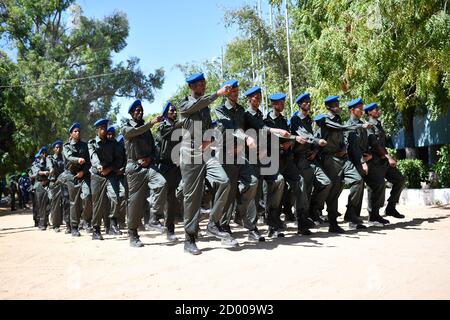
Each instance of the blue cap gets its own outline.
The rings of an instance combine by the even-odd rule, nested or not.
[[[339,96],[329,96],[325,98],[323,102],[326,104],[329,103],[334,102],[338,102],[339,100]]]
[[[261,88],[259,86],[255,86],[249,89],[245,92],[244,91],[244,96],[248,97],[249,96],[259,92],[259,93],[261,92]]]
[[[37,153],[37,157],[39,157],[44,151],[47,155],[48,153],[48,151],[46,147],[44,146],[45,147],[41,147]]]
[[[362,98],[357,98],[352,100],[347,103],[348,108],[351,109],[355,107],[356,105],[360,104],[364,103],[363,102]]]
[[[168,111],[170,106],[172,105],[170,101],[167,101],[165,105],[163,107],[162,111],[162,115],[165,115]]]
[[[112,126],[107,129],[107,133],[115,133],[115,131],[116,131],[114,126]]]
[[[191,84],[201,80],[205,80],[204,74],[202,73],[195,73],[186,78],[186,82],[189,84]]]
[[[229,80],[225,82],[224,82],[222,86],[229,85],[234,88],[238,87],[238,81],[233,79],[234,80]]]
[[[116,138],[117,142],[119,142],[123,141],[124,138],[122,134],[121,134]]]
[[[70,126],[70,127],[68,131],[69,131],[70,134],[74,129],[78,128],[79,130],[80,126],[80,123],[76,122],[74,123]]]
[[[139,106],[142,106],[142,104],[141,100],[138,99],[134,101],[130,106],[128,110],[128,114],[129,113],[133,112],[134,109]]]
[[[107,125],[109,120],[107,119],[102,118],[98,120],[94,123],[94,127],[98,127],[103,125]]]
[[[301,102],[303,102],[301,101],[307,98],[310,98],[310,93],[306,92],[301,94],[296,98],[295,103],[297,104]]]
[[[63,141],[58,139],[59,140],[54,141],[52,145],[52,148],[56,148],[54,147],[59,144],[60,145],[64,144],[63,143]]]
[[[326,114],[319,114],[314,117],[314,121],[316,121],[316,122],[328,117]]]
[[[274,93],[276,94],[272,94],[269,96],[269,100],[274,101],[276,101],[285,100],[286,96],[286,94],[282,93]]]
[[[374,103],[371,103],[367,105],[366,104],[363,109],[367,114],[367,112],[372,110],[376,108],[378,108],[378,107],[377,103],[373,102]]]
[[[39,157],[39,153],[37,153],[34,155],[34,159],[40,158]]]

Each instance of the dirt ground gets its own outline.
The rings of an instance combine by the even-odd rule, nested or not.
[[[292,222],[285,238],[255,244],[247,241],[245,229],[234,229],[240,246],[233,250],[222,247],[220,242],[205,235],[197,244],[204,254],[194,256],[184,253],[182,240],[174,245],[167,242],[165,236],[149,232],[141,232],[141,239],[145,244],[145,248],[131,248],[125,235],[120,237],[104,236],[106,241],[94,241],[83,232],[81,238],[73,238],[63,232],[39,231],[34,227],[30,211],[22,211],[12,214],[4,208],[0,212],[0,299],[363,299],[450,299],[450,207],[417,207],[399,206],[399,210],[408,217],[402,220],[391,218],[391,225],[383,228],[371,228],[362,232],[349,232],[343,235],[330,235],[325,227],[315,230],[315,234],[309,237],[297,236],[295,226]],[[178,224],[176,232],[179,237],[183,237],[182,226]],[[261,225],[260,230],[268,230]]]

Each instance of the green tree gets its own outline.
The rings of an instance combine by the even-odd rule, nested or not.
[[[0,112],[5,115],[8,122],[8,128],[13,128],[12,141],[16,152],[8,152],[9,163],[18,168],[24,168],[22,158],[29,159],[40,146],[51,143],[56,137],[66,139],[68,126],[75,121],[82,123],[82,136],[85,140],[93,135],[92,122],[99,117],[108,117],[113,121],[118,110],[112,106],[116,97],[134,97],[153,101],[155,90],[161,88],[164,80],[164,72],[161,68],[147,75],[139,68],[139,59],[134,57],[117,64],[113,64],[112,55],[124,49],[129,30],[128,20],[123,12],[115,12],[101,20],[88,18],[83,15],[80,7],[74,4],[75,0],[44,0],[40,1],[24,0],[5,0],[0,3],[0,34],[17,53],[16,62],[11,62],[4,53],[0,55],[2,65],[8,66],[8,70],[0,69],[3,88]],[[4,149],[3,145],[6,141],[2,139],[0,149]],[[6,158],[4,152],[0,159]]]

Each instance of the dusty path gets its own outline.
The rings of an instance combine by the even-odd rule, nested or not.
[[[127,236],[118,237],[105,236],[105,241],[93,241],[83,233],[81,238],[73,238],[61,232],[57,234],[52,231],[39,231],[33,227],[30,212],[24,211],[12,215],[4,210],[0,212],[0,299],[349,299],[450,299],[450,207],[434,208],[400,206],[399,210],[408,216],[403,220],[391,219],[392,225],[382,229],[371,228],[364,232],[350,232],[344,235],[330,236],[323,227],[310,237],[295,236],[295,227],[292,223],[286,238],[260,244],[248,243],[244,229],[237,230],[240,249],[232,251],[222,248],[220,242],[206,236],[198,243],[204,254],[197,256],[184,254],[182,241],[175,245],[168,244],[164,236],[149,232],[142,232],[142,239],[146,246],[140,249],[129,248]],[[177,235],[183,237],[182,226],[177,226]]]

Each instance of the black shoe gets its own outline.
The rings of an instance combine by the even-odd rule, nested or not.
[[[260,234],[257,228],[256,228],[253,230],[249,231],[248,239],[251,241],[264,242],[265,242],[265,238],[262,236]]]
[[[366,227],[363,223],[357,223],[349,222],[349,228],[353,230],[360,230],[367,229],[367,225]]]
[[[71,235],[74,237],[80,237],[81,235],[77,228],[72,228],[71,231]]]
[[[220,230],[227,233],[228,233],[231,237],[232,233],[231,229],[229,225],[224,225],[226,226],[220,226],[219,229]]]
[[[38,221],[34,221],[34,227],[38,227],[39,225]]]
[[[301,216],[298,222],[299,229],[300,228],[305,229],[309,229],[315,227],[316,225],[312,219],[310,218],[306,218],[302,216]]]
[[[128,232],[130,239],[130,246],[133,247],[143,247],[144,245],[140,240],[138,235],[137,230],[133,230],[129,229]]]
[[[227,232],[221,231],[217,225],[213,222],[209,222],[206,229],[207,234],[216,237],[220,239],[222,239],[230,237],[230,236]]]
[[[397,211],[395,207],[392,207],[388,206],[385,211],[385,215],[387,216],[391,216],[395,218],[401,219],[405,218],[405,216],[401,214]]]
[[[93,231],[92,236],[92,240],[104,240],[104,239],[101,234],[100,232],[100,228],[98,227],[96,228],[94,228]]]
[[[369,217],[369,224],[372,226],[382,227],[385,225],[390,223],[389,220],[383,218],[378,214],[373,214],[373,215]]]
[[[157,221],[152,221],[147,224],[144,225],[146,231],[154,231],[158,232],[162,234],[166,232],[167,230],[168,229],[164,227],[159,220],[155,220]]]
[[[71,234],[71,228],[70,227],[66,227],[65,234]]]
[[[307,228],[299,228],[297,232],[297,234],[302,235],[308,236],[309,235],[314,234]]]
[[[345,230],[340,227],[337,223],[331,223],[329,227],[329,232],[332,233],[336,233],[340,234],[345,233]]]
[[[43,225],[39,225],[39,227],[38,227],[40,231],[45,231],[47,227]]]
[[[285,236],[283,232],[280,231],[275,229],[276,228],[269,228],[268,236],[271,238],[283,238]]]
[[[171,242],[175,242],[179,240],[178,239],[175,234],[174,232],[170,232],[170,230],[167,234],[167,240]]]
[[[122,233],[119,228],[117,224],[117,221],[115,219],[111,219],[110,231],[109,235],[110,234],[118,236],[116,235],[122,235]]]
[[[60,232],[60,228],[58,227],[54,227],[53,230],[55,233],[59,233]]]
[[[198,255],[202,253],[198,248],[196,245],[195,240],[195,236],[190,235],[186,234],[186,238],[184,244],[184,252],[186,252],[194,255]]]
[[[242,218],[236,218],[235,217],[234,222],[240,226],[244,226],[244,223]]]

